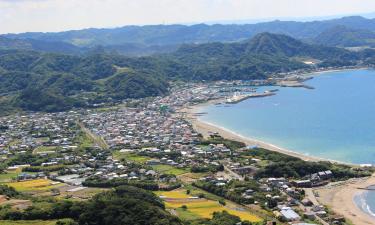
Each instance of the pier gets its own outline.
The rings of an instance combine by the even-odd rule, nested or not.
[[[263,97],[272,96],[276,94],[275,91],[266,91],[262,93],[245,94],[243,95],[235,95],[232,97],[227,99],[226,103],[229,104],[233,104],[238,103],[245,100],[250,98],[254,98]]]

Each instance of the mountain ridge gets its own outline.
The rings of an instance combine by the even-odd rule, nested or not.
[[[338,19],[306,22],[284,21],[277,21],[265,22],[254,24],[237,24],[225,25],[219,24],[209,25],[205,24],[185,25],[156,25],[134,26],[125,26],[117,28],[100,28],[102,29],[93,28],[53,33],[49,33],[33,32],[17,34],[6,34],[0,36],[17,39],[32,39],[48,41],[60,41],[65,42],[82,47],[91,47],[99,45],[107,46],[108,45],[118,45],[122,44],[135,43],[147,45],[172,45],[188,43],[226,42],[241,41],[262,32],[268,32],[285,34],[300,39],[304,39],[313,38],[325,30],[338,25],[344,25],[350,28],[365,29],[375,31],[375,19],[369,19],[358,16],[352,16]]]

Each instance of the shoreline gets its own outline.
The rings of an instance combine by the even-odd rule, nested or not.
[[[183,108],[181,111],[186,113],[186,119],[191,123],[193,127],[197,132],[202,134],[205,138],[209,137],[210,133],[218,132],[224,138],[242,142],[249,146],[254,145],[268,150],[277,152],[298,158],[299,158],[305,161],[310,161],[314,162],[323,161],[327,161],[333,163],[337,163],[349,165],[356,165],[352,163],[342,162],[336,160],[328,159],[307,155],[274,145],[274,144],[263,141],[249,137],[246,137],[233,131],[215,124],[214,124],[200,120],[196,114],[201,107],[212,105],[220,100],[214,100],[192,106]]]
[[[310,76],[312,77],[319,76],[324,73],[339,72],[345,71],[358,70],[368,70],[375,69],[371,67],[361,66],[362,67],[351,68],[333,69],[329,69],[318,71],[312,72],[308,72],[299,74],[295,74],[295,75],[304,76]]]
[[[375,185],[375,173],[371,177],[357,178],[351,179],[344,182],[332,183],[326,186],[317,188],[313,188],[313,190],[319,193],[319,197],[315,197],[320,204],[325,205],[332,209],[337,214],[342,215],[357,225],[366,225],[371,224],[375,225],[375,217],[373,217],[366,212],[359,206],[355,200],[356,196],[363,194],[367,190],[362,190],[369,187]],[[302,160],[315,162],[320,161],[326,161],[354,166],[357,164],[344,163],[332,160],[305,155],[281,148],[272,144],[246,137],[243,136],[227,129],[213,124],[199,120],[195,114],[199,109],[201,107],[213,104],[216,100],[212,102],[208,102],[189,107],[185,107],[181,112],[186,112],[186,118],[197,132],[202,134],[205,138],[209,136],[210,133],[215,132],[219,133],[222,137],[233,140],[243,142],[247,145],[255,145],[268,150],[277,152],[302,159]]]
[[[365,192],[362,188],[367,188],[375,184],[375,173],[371,177],[365,178],[361,178],[351,179],[341,183],[332,183],[326,186],[312,189],[319,194],[319,197],[316,197],[319,203],[324,205],[328,205],[331,209],[337,213],[342,215],[357,225],[362,225],[375,224],[375,217],[371,216],[360,207],[356,201],[355,198]]]
[[[342,215],[357,225],[373,224],[375,225],[375,218],[361,208],[358,202],[354,199],[365,192],[365,188],[375,185],[375,173],[371,177],[351,179],[340,183],[331,183],[327,186],[319,188],[314,188],[313,190],[319,193],[318,202],[329,207],[335,212]],[[223,102],[223,99],[210,100],[210,101],[190,106],[184,107],[178,111],[186,113],[185,117],[191,124],[195,130],[203,135],[203,137],[208,137],[210,133],[215,132],[219,133],[222,137],[233,140],[243,142],[247,145],[255,145],[268,150],[277,152],[302,159],[302,160],[315,162],[320,161],[326,161],[354,166],[358,166],[358,164],[348,163],[327,159],[306,155],[276,146],[276,145],[244,136],[223,127],[207,122],[200,120],[197,114],[202,107],[212,105],[216,103]],[[353,68],[333,70],[329,70],[310,73],[301,74],[301,76],[309,76],[313,77],[318,76],[324,73],[345,71],[350,70],[372,69],[365,67]]]
[[[202,134],[205,137],[209,137],[208,132],[217,132],[222,136],[226,138],[231,139],[238,141],[243,142],[248,145],[257,145],[262,148],[281,153],[299,158],[306,161],[327,161],[332,163],[336,163],[343,164],[351,166],[360,166],[360,164],[345,162],[340,161],[331,159],[312,156],[297,152],[284,148],[278,146],[273,144],[250,137],[246,137],[233,131],[215,124],[199,120],[197,113],[198,113],[200,108],[207,106],[213,105],[219,103],[225,104],[225,98],[221,98],[219,99],[215,99],[205,102],[194,105],[186,106],[182,107],[178,112],[183,112],[187,114],[186,118],[192,125],[197,132]],[[309,72],[298,74],[300,76],[313,77],[319,76],[325,73],[338,72],[344,71],[359,70],[369,70],[375,68],[367,67],[360,67],[356,68],[329,69],[320,71],[313,72]],[[273,85],[276,87],[279,85]]]

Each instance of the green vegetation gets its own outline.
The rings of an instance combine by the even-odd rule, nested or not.
[[[176,45],[187,43],[232,42],[247,39],[261,32],[270,32],[287,34],[296,38],[310,39],[314,37],[325,30],[338,25],[344,25],[350,28],[361,29],[375,30],[374,20],[358,16],[322,21],[305,22],[287,21],[273,21],[254,24],[229,24],[223,25],[217,24],[213,25],[199,24],[189,26],[185,25],[164,25],[142,26],[128,26],[110,29],[89,29],[69,31],[54,33],[41,33],[35,32],[31,33],[13,34],[4,35],[5,37],[17,39],[31,39],[52,42],[63,42],[82,47],[104,46],[100,48],[125,53],[144,52],[149,53],[160,51],[164,48],[170,48]]]
[[[187,170],[178,168],[168,165],[153,165],[152,168],[156,171],[162,174],[176,175],[176,176],[190,172]]]
[[[60,148],[56,146],[39,146],[38,148],[34,149],[33,153],[34,152],[35,153],[39,153],[50,152],[50,151],[54,152],[58,150]]]
[[[57,220],[22,220],[18,221],[8,220],[0,220],[0,225],[56,225]]]
[[[356,177],[362,177],[371,175],[371,171],[364,170],[353,168],[346,165],[328,162],[310,162],[302,160],[298,158],[275,152],[264,149],[256,148],[258,149],[250,149],[243,153],[242,154],[246,156],[250,156],[270,161],[270,163],[263,168],[258,171],[256,175],[257,178],[266,177],[276,177],[297,178],[301,178],[308,175],[322,171],[331,170],[335,179],[346,179]]]
[[[223,144],[228,148],[232,150],[238,150],[238,149],[246,147],[246,144],[242,142],[237,141],[223,138],[220,136],[210,136],[212,137],[206,140],[203,140],[201,143],[201,145],[218,144]]]
[[[350,28],[342,25],[338,25],[327,30],[323,32],[314,38],[314,42],[319,44],[331,46],[351,47],[364,46],[368,46],[375,47],[375,32],[369,30]]]
[[[41,111],[61,111],[76,107],[92,106],[93,104],[111,101],[111,99],[138,98],[150,96],[154,96],[166,93],[168,86],[162,75],[155,66],[151,65],[145,66],[142,59],[132,59],[121,56],[115,55],[96,54],[84,56],[75,56],[43,53],[30,51],[12,50],[0,50],[0,67],[2,68],[0,72],[0,93],[5,94],[12,93],[11,98],[5,99],[1,103],[6,104],[26,110]],[[118,73],[114,66],[127,67],[131,68],[131,72],[124,72]],[[103,83],[97,81],[108,77],[112,77]]]
[[[150,159],[151,159],[150,157],[137,155],[136,153],[123,153],[119,151],[113,151],[112,154],[114,158],[114,159],[119,160],[125,160],[134,162],[143,164]]]
[[[1,99],[0,103],[8,111],[18,109],[38,111],[62,111],[77,107],[91,107],[104,103],[115,103],[127,98],[141,98],[162,95],[168,92],[168,80],[232,80],[267,79],[272,73],[286,72],[298,69],[310,68],[311,67],[295,59],[308,58],[315,59],[321,62],[318,66],[343,66],[356,65],[360,62],[372,63],[375,56],[375,51],[369,50],[362,52],[351,52],[344,49],[307,44],[287,36],[267,33],[261,33],[249,40],[235,43],[214,43],[195,45],[183,45],[174,53],[151,57],[131,58],[115,54],[95,53],[82,56],[76,56],[17,50],[0,50],[0,94],[8,94],[7,98]]]
[[[139,188],[152,191],[165,190],[172,190],[180,187],[182,185],[178,182],[174,183],[170,183],[167,185],[163,185],[163,187],[160,187],[159,184],[151,180],[138,181],[136,180],[130,180],[121,178],[117,178],[109,180],[98,179],[94,177],[93,177],[86,179],[83,183],[84,186],[93,187],[108,188],[113,187],[117,187],[125,185],[132,186]]]
[[[130,186],[122,186],[110,191],[97,194],[91,199],[84,202],[76,201],[74,202],[65,200],[53,202],[48,204],[34,205],[22,211],[18,211],[13,209],[8,206],[4,206],[0,207],[0,219],[17,221],[24,220],[52,220],[70,218],[77,222],[80,225],[95,225],[99,224],[103,225],[116,224],[152,225],[173,225],[182,224],[178,218],[171,215],[165,211],[163,202],[157,196],[150,192]],[[59,222],[63,224],[64,220]]]
[[[221,197],[235,202],[241,204],[251,204],[257,201],[263,204],[267,201],[264,193],[259,191],[259,185],[256,181],[252,180],[244,181],[234,181],[234,180],[222,186],[218,186],[214,183],[207,181],[198,181],[193,184],[194,186]],[[243,198],[242,194],[249,189],[256,191],[252,198]],[[278,194],[277,192],[273,194]]]

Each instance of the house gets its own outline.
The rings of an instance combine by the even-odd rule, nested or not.
[[[292,209],[288,207],[284,207],[280,212],[282,217],[287,221],[291,222],[292,221],[297,221],[301,219],[301,217]]]
[[[255,174],[255,172],[259,169],[253,166],[244,166],[242,167],[234,168],[233,170],[234,172],[239,174],[242,175],[246,175]]]
[[[149,165],[159,165],[161,163],[159,159],[151,159],[147,161],[146,164]]]
[[[298,181],[292,181],[292,183],[295,187],[304,188],[310,188],[312,187],[312,183],[311,180],[300,180]]]

